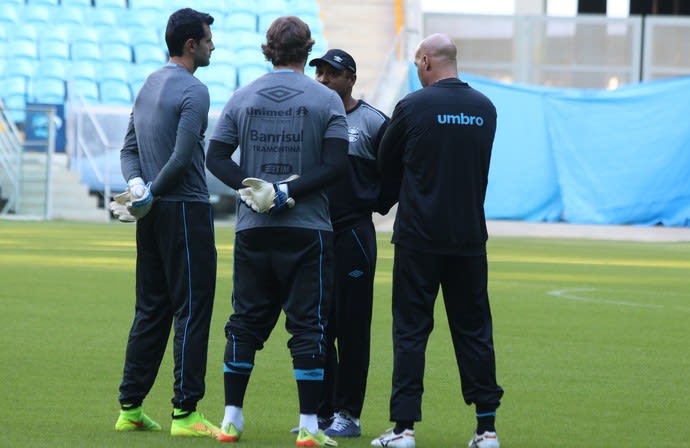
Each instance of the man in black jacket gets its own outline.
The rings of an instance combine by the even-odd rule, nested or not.
[[[495,429],[495,416],[503,391],[496,381],[492,321],[487,290],[488,276],[486,242],[488,237],[483,206],[487,187],[490,159],[496,127],[496,109],[489,99],[457,78],[457,48],[448,36],[436,33],[420,43],[415,55],[417,74],[424,88],[408,95],[397,104],[379,150],[378,165],[386,185],[399,183],[399,200],[392,241],[395,245],[392,300],[394,349],[393,385],[390,401],[390,418],[396,426],[372,442],[373,446],[414,448],[414,422],[420,421],[426,346],[433,326],[434,303],[441,286],[460,376],[464,401],[476,406],[477,428],[468,446],[482,448],[498,448],[499,444]]]

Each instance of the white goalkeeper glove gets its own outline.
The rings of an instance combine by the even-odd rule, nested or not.
[[[258,213],[267,213],[275,215],[294,207],[295,203],[294,199],[290,197],[288,183],[299,176],[293,175],[286,180],[275,183],[270,183],[257,178],[246,178],[241,183],[248,188],[243,188],[238,191],[241,200],[254,211]]]
[[[117,217],[119,221],[128,223],[131,222],[135,222],[136,218],[132,215],[131,215],[127,209],[127,203],[131,201],[131,194],[129,190],[124,192],[117,195],[113,198],[114,200],[110,202],[109,207],[112,213]]]
[[[130,200],[127,204],[127,211],[137,219],[143,218],[150,210],[153,204],[153,196],[150,189],[151,185],[151,182],[144,184],[143,178],[137,177],[128,181],[128,190],[130,193]]]
[[[125,192],[118,194],[110,204],[110,209],[120,222],[134,222],[143,217],[149,212],[153,202],[153,197],[150,191],[150,184],[144,184],[143,178],[138,177],[131,179],[128,183],[128,188]]]

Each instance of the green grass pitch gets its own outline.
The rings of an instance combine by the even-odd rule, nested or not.
[[[489,240],[490,293],[494,320],[498,380],[506,392],[497,417],[498,432],[504,448],[561,447],[690,447],[690,323],[690,243],[653,243],[494,237]],[[169,435],[172,388],[171,356],[168,351],[154,388],[145,403],[146,411],[164,426],[163,433],[116,433],[117,397],[126,340],[134,309],[134,225],[0,221],[0,422],[0,447],[165,447],[218,446],[213,439],[173,439]],[[258,354],[245,405],[246,428],[238,447],[294,447],[294,436],[288,431],[298,420],[297,400],[284,326],[281,320],[264,350]],[[435,329],[428,346],[422,421],[416,425],[418,448],[465,447],[474,426],[473,409],[464,405],[443,308],[438,302]],[[388,426],[388,401],[391,378],[391,332],[390,299],[392,256],[389,233],[380,234],[371,364],[361,439],[341,440],[340,447],[365,447]],[[198,409],[213,421],[220,422],[223,407],[222,360],[224,346],[223,325],[230,311],[233,228],[220,224],[216,229],[219,256],[218,283],[209,350],[207,394]]]

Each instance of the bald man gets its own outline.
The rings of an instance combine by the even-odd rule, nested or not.
[[[415,444],[414,422],[420,421],[426,346],[434,324],[434,303],[441,287],[461,382],[462,395],[466,404],[476,407],[477,427],[468,446],[479,448],[499,448],[495,425],[495,415],[504,391],[496,382],[492,321],[487,290],[488,278],[486,243],[488,237],[483,206],[487,187],[490,159],[496,127],[496,109],[489,99],[458,78],[456,46],[447,35],[435,34],[423,40],[417,48],[414,62],[423,88],[406,96],[396,106],[379,148],[378,165],[388,197],[399,199],[393,234],[394,254],[392,298],[394,353],[393,381],[390,402],[390,419],[396,426],[371,442],[372,446],[413,448]]]

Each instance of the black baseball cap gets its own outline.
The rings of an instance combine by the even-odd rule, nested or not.
[[[338,70],[347,70],[353,73],[356,73],[356,65],[354,60],[350,54],[340,49],[329,49],[322,57],[313,59],[309,62],[309,66],[315,66],[320,63],[326,63]]]

